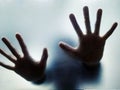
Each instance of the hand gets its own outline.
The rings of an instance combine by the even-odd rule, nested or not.
[[[78,58],[80,61],[81,59],[84,64],[92,66],[98,64],[102,57],[103,56],[104,46],[107,39],[113,32],[117,26],[117,23],[115,22],[110,29],[104,36],[100,37],[99,34],[100,25],[102,13],[102,10],[100,9],[98,9],[97,16],[97,18],[95,26],[95,30],[92,34],[91,30],[89,16],[89,11],[87,6],[86,5],[83,9],[84,17],[85,18],[86,32],[88,33],[84,34],[83,33],[78,24],[74,15],[72,14],[70,14],[70,19],[75,30],[77,34],[79,39],[79,43],[78,47],[74,48],[71,46],[63,42],[60,42],[59,46],[66,52],[73,56]]]
[[[16,34],[16,37],[21,47],[23,53],[23,57],[20,55],[19,54],[16,50],[11,44],[4,36],[2,39],[2,40],[6,45],[15,57],[17,59],[15,59],[9,55],[1,49],[0,48],[0,53],[7,58],[16,65],[14,67],[7,65],[6,65],[1,62],[0,61],[0,65],[7,69],[15,71],[15,72],[24,78],[29,81],[35,82],[43,80],[45,76],[45,71],[46,65],[48,54],[47,50],[48,49],[44,48],[41,60],[40,62],[35,62],[32,57],[31,58],[28,52],[27,48],[20,34]]]

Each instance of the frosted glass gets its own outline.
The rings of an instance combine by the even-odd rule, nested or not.
[[[103,57],[100,65],[95,72],[91,72],[87,71],[85,67],[83,67],[81,63],[76,61],[70,57],[61,50],[58,45],[59,41],[64,41],[72,45],[72,46],[76,46],[78,42],[78,39],[76,34],[69,19],[69,14],[74,13],[81,28],[84,33],[85,33],[84,19],[83,14],[83,7],[87,5],[90,11],[90,18],[92,30],[94,30],[94,26],[95,22],[97,9],[101,8],[103,9],[102,24],[101,22],[100,35],[102,36],[107,32],[114,22],[118,22],[119,24],[120,18],[120,0],[0,0],[0,37],[2,38],[3,36],[7,37],[18,50],[21,54],[20,46],[15,38],[15,33],[19,33],[22,35],[31,55],[31,56],[37,60],[39,60],[41,56],[43,48],[46,47],[48,48],[49,56],[47,64],[46,75],[47,73],[47,78],[44,83],[40,85],[36,85],[29,82],[25,80],[21,77],[12,71],[0,67],[0,90],[57,90],[61,90],[66,89],[64,90],[79,89],[107,89],[120,89],[120,73],[119,66],[120,62],[119,58],[120,50],[119,51],[120,41],[119,37],[120,35],[120,30],[119,32],[120,27],[119,25],[111,37],[107,40],[105,48]],[[13,64],[1,55],[0,56],[0,61],[11,65]],[[0,43],[0,47],[7,52],[8,50],[1,40]]]

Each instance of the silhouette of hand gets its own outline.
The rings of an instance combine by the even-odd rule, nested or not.
[[[16,37],[21,47],[23,53],[23,57],[20,55],[19,54],[16,50],[11,44],[4,36],[2,39],[2,40],[6,45],[15,57],[15,58],[12,57],[5,52],[1,49],[0,48],[0,53],[7,58],[16,65],[12,67],[13,66],[6,65],[0,62],[0,65],[7,69],[15,71],[15,72],[24,78],[29,81],[36,82],[40,81],[41,83],[42,81],[45,77],[45,72],[44,72],[46,67],[47,57],[48,57],[48,53],[46,48],[44,48],[41,60],[40,62],[35,62],[32,57],[31,58],[28,52],[27,48],[20,34],[16,34]]]
[[[95,30],[92,34],[91,30],[89,16],[89,11],[87,6],[86,5],[83,9],[84,16],[85,20],[86,30],[87,34],[83,34],[83,33],[78,24],[74,15],[72,14],[70,14],[70,19],[75,30],[78,36],[79,40],[79,44],[77,48],[73,48],[73,47],[63,42],[60,42],[59,45],[63,50],[73,56],[78,58],[78,59],[82,60],[83,63],[89,66],[93,66],[98,64],[103,55],[104,47],[105,43],[107,39],[113,32],[117,26],[117,23],[115,22],[110,29],[104,36],[100,37],[99,34],[100,25],[102,13],[102,10],[100,9],[98,9],[95,27]]]

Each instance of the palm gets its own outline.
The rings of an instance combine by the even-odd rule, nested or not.
[[[63,42],[60,43],[60,47],[65,51],[72,55],[72,56],[76,57],[81,60],[82,60],[82,62],[88,65],[94,65],[98,64],[98,63],[102,57],[104,49],[104,46],[107,38],[112,34],[115,29],[117,25],[117,23],[114,23],[110,30],[102,37],[99,36],[100,23],[101,21],[102,11],[100,8],[97,13],[97,18],[95,26],[95,30],[92,34],[91,30],[89,16],[89,12],[88,7],[84,7],[83,10],[85,21],[86,29],[86,33],[87,31],[86,35],[84,34],[83,33],[78,24],[74,15],[72,14],[70,14],[70,19],[75,30],[77,34],[79,39],[79,43],[80,43],[77,48],[74,48],[67,44]]]
[[[20,57],[22,56],[18,54],[16,50],[6,38],[2,38],[3,42],[4,42],[15,57],[17,59],[15,59],[7,54],[1,49],[0,48],[0,53],[10,60],[10,61],[14,63],[15,65],[14,67],[6,65],[0,62],[0,65],[6,68],[14,71],[18,74],[24,78],[29,81],[35,82],[39,80],[42,80],[44,77],[44,73],[45,75],[44,70],[45,72],[46,63],[48,55],[46,47],[43,51],[43,54],[40,62],[36,62],[31,58],[33,57],[30,57],[29,53],[28,53],[26,45],[25,45],[23,40],[21,36],[18,34],[16,34],[16,37],[21,47],[23,53],[23,57]]]
[[[102,38],[94,34],[90,34],[92,35],[85,35],[81,37],[80,41],[80,45],[77,50],[77,57],[79,57],[84,60],[82,61],[87,64],[95,64],[99,62],[99,61],[102,57],[105,43],[105,40]]]
[[[36,62],[33,61],[33,59],[28,57],[29,58],[22,58],[18,60],[17,61],[14,68],[14,71],[26,79],[26,80],[31,81],[36,81],[40,79],[40,78],[44,76],[44,74],[45,66],[44,68],[40,66],[40,64]]]

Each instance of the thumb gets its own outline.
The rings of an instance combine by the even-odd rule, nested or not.
[[[44,48],[43,51],[40,63],[39,62],[40,67],[44,69],[46,66],[47,59],[48,57],[48,53],[47,48]]]
[[[75,49],[71,46],[64,42],[60,42],[59,45],[64,51],[70,54],[74,54],[75,53]]]

